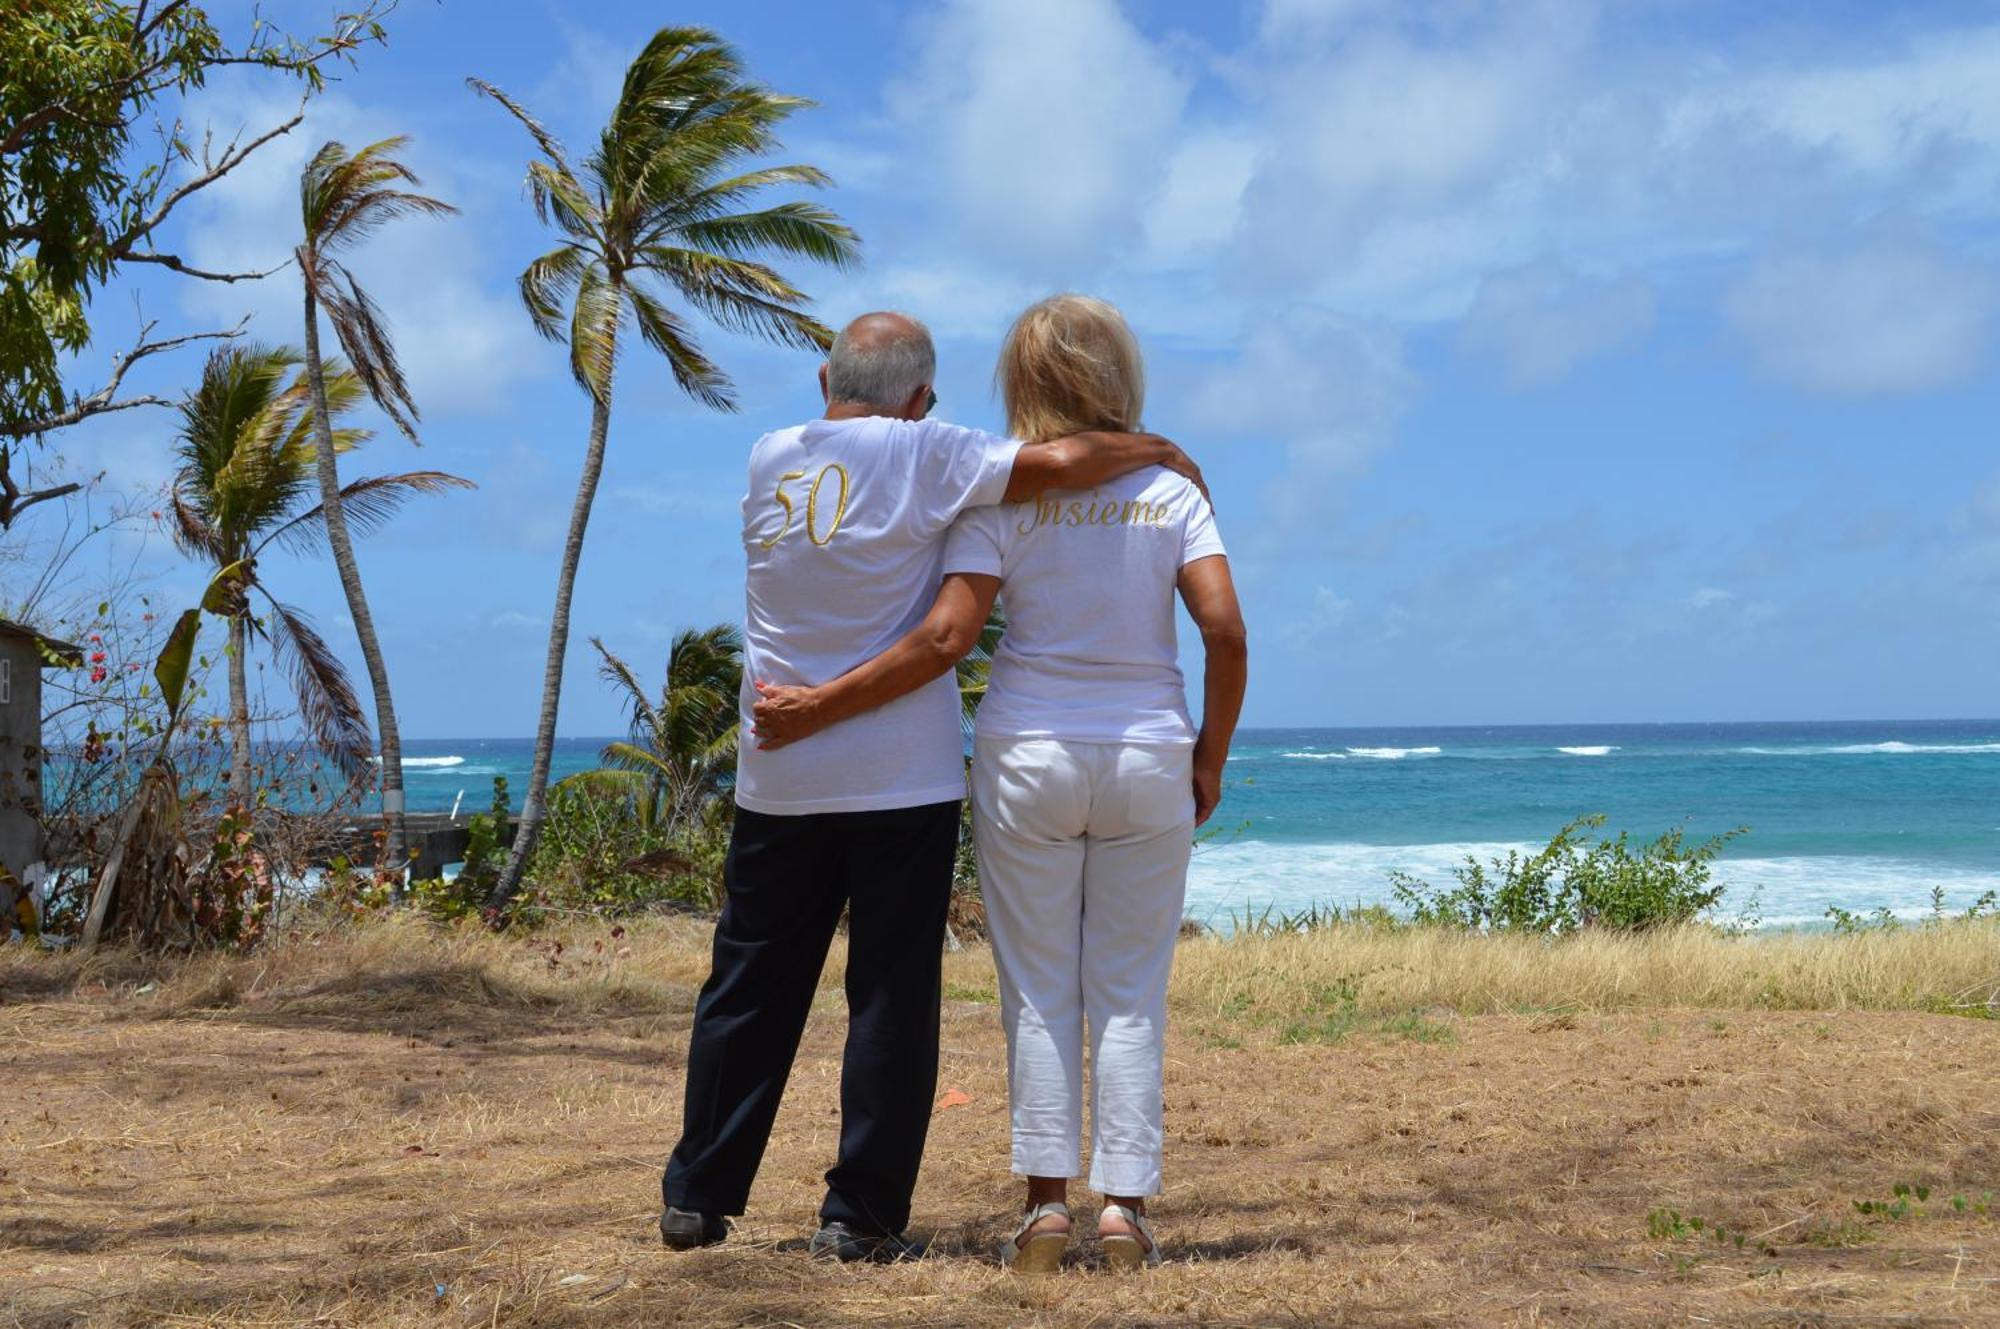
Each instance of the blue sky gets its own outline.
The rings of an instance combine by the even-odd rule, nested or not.
[[[408,734],[426,738],[531,732],[555,565],[588,415],[558,348],[534,339],[511,281],[547,244],[519,188],[530,144],[500,110],[463,89],[475,73],[517,94],[575,147],[593,136],[629,57],[663,18],[714,26],[770,85],[818,100],[787,131],[788,156],[825,165],[839,182],[825,197],[865,238],[859,272],[796,271],[829,322],[888,305],[928,319],[940,341],[943,414],[997,427],[991,360],[1009,316],[1050,289],[1081,288],[1121,303],[1149,352],[1149,425],[1181,441],[1207,467],[1253,629],[1252,725],[1993,716],[2000,640],[2000,393],[1990,336],[2000,299],[2000,5],[1272,0],[1262,4],[959,0],[933,5],[405,0],[386,49],[369,49],[292,134],[182,212],[171,246],[206,266],[270,265],[293,243],[297,168],[320,142],[414,134],[410,160],[463,217],[399,225],[356,262],[392,318],[425,414],[421,453],[387,433],[350,463],[358,471],[428,465],[465,474],[481,489],[416,505],[361,552]],[[599,735],[620,727],[615,698],[594,679],[593,633],[656,678],[673,631],[740,614],[736,505],[749,441],[817,410],[813,358],[712,334],[745,405],[734,418],[691,407],[643,352],[622,361],[608,465],[578,588],[562,732]],[[297,341],[297,293],[288,272],[255,287],[144,281],[106,291],[93,308],[103,346],[130,338],[136,297],[167,329],[225,325],[247,311],[260,338]],[[132,411],[66,437],[68,461],[124,491],[158,484],[168,470],[171,416]],[[226,78],[188,108],[223,134],[284,118],[291,100],[273,81]],[[330,565],[273,558],[265,575],[340,640],[348,626]],[[157,537],[136,556],[163,596],[193,594],[194,582]],[[199,367],[188,354],[149,363],[141,388],[177,392]],[[322,6],[284,4],[271,16],[305,27]]]

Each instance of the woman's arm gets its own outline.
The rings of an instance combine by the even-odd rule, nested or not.
[[[914,691],[954,667],[975,645],[998,593],[1000,578],[986,575],[958,573],[947,576],[926,618],[889,649],[832,681],[818,686],[775,686],[756,682],[759,699],[753,706],[753,726],[759,749],[776,749],[801,740],[837,722],[869,711]]]
[[[1195,560],[1181,568],[1177,587],[1202,637],[1206,656],[1202,721],[1194,752],[1194,788],[1196,803],[1196,825],[1204,824],[1220,801],[1223,772],[1247,685],[1247,634],[1226,557],[1216,555]]]
[[[1199,467],[1175,444],[1157,434],[1090,432],[1041,443],[1024,444],[1017,453],[1005,494],[1006,502],[1021,502],[1048,490],[1088,489],[1150,465],[1160,465],[1189,479],[1206,497],[1208,492]]]

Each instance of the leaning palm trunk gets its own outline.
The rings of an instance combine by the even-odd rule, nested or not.
[[[384,861],[399,876],[407,865],[404,788],[399,735],[388,674],[365,594],[343,506],[322,358],[319,346],[317,301],[310,283],[305,288],[305,348],[316,441],[316,466],[326,533],[373,690],[380,761],[379,775],[385,838]]]
[[[231,747],[230,778],[230,803],[247,812],[251,809],[252,758],[246,660],[248,643],[247,609],[242,609],[230,616],[228,623],[228,698]]]
[[[551,621],[535,747],[527,791],[509,858],[486,904],[491,909],[503,908],[518,891],[527,865],[533,853],[546,810],[546,796],[567,646],[572,593],[604,457],[610,412],[609,382],[603,396],[594,396],[589,439],[565,545]]]

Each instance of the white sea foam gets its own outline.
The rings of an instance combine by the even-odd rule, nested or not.
[[[1399,760],[1414,756],[1432,756],[1439,755],[1443,749],[1435,746],[1424,746],[1407,748],[1389,747],[1349,747],[1346,752],[1353,757],[1381,760]]]
[[[1778,756],[1856,755],[1963,755],[2000,753],[2000,742],[1915,744],[1902,741],[1886,741],[1875,743],[1826,746],[1768,747],[1746,747],[1735,750],[1740,754]]]
[[[1302,909],[1314,904],[1393,904],[1390,874],[1402,871],[1437,886],[1451,885],[1450,871],[1470,856],[1484,862],[1513,850],[1530,853],[1542,846],[1523,843],[1467,842],[1396,846],[1353,843],[1279,843],[1239,840],[1199,848],[1190,869],[1187,912],[1194,919],[1223,926],[1231,913]],[[1905,919],[1929,912],[1931,887],[1944,887],[1947,909],[1962,908],[1996,885],[1994,872],[1901,858],[1848,856],[1725,858],[1716,863],[1714,881],[1727,889],[1716,917],[1729,922],[1754,899],[1765,927],[1824,923],[1829,904],[1863,912],[1886,906]]]
[[[1577,746],[1561,746],[1556,750],[1569,756],[1590,757],[1606,756],[1613,752],[1621,750],[1615,745],[1581,745]]]
[[[1347,760],[1347,754],[1334,752],[1298,751],[1280,753],[1286,759],[1321,761],[1334,760]]]
[[[449,755],[445,756],[419,757],[404,757],[400,764],[406,769],[447,768],[460,766],[466,761],[465,757],[458,755]]]

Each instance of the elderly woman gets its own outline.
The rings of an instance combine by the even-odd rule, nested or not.
[[[1143,1268],[1161,1259],[1144,1205],[1162,1187],[1162,1085],[1167,982],[1182,912],[1193,830],[1213,812],[1247,677],[1245,629],[1207,496],[1180,475],[1150,467],[1086,492],[1057,492],[961,515],[948,542],[945,583],[927,620],[881,656],[818,688],[768,689],[754,716],[760,744],[778,746],[885,703],[945,671],[971,647],[998,594],[1008,621],[977,722],[972,780],[977,858],[995,954],[1010,1061],[1014,1172],[1027,1180],[1025,1215],[1000,1255],[1023,1272],[1056,1269],[1072,1237],[1066,1187],[1081,1171],[1085,1027],[1093,1072],[1090,1187],[1106,1197],[1097,1222],[1101,1248],[1114,1267]],[[1143,368],[1136,341],[1117,310],[1101,300],[1062,294],[1028,308],[1009,331],[997,371],[1011,434],[1032,443],[1086,430],[1136,430],[1143,402]],[[1176,658],[1175,591],[1200,630],[1207,657],[1202,725],[1193,727]]]

